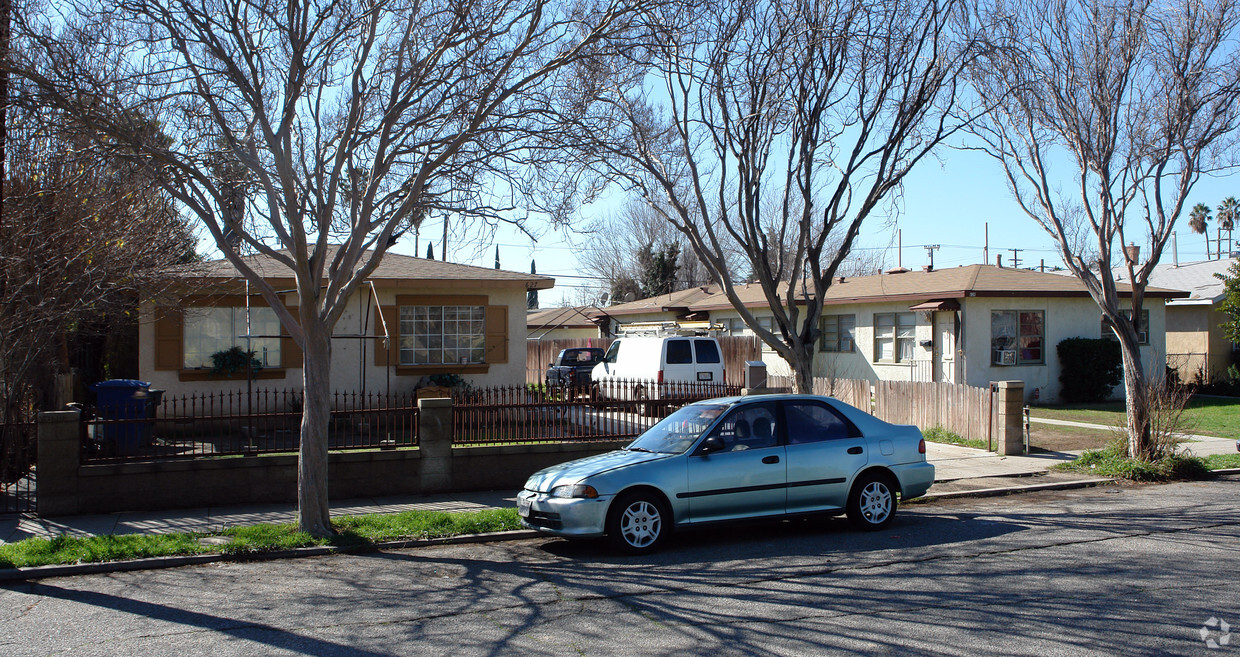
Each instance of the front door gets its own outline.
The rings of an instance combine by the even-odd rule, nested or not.
[[[940,311],[934,313],[934,382],[956,383],[956,338],[955,311]]]
[[[787,466],[784,447],[779,444],[776,407],[774,403],[748,404],[734,411],[716,426],[711,434],[722,439],[725,449],[708,454],[690,456],[687,461],[687,491],[681,494],[688,499],[690,522],[700,522],[785,513]]]

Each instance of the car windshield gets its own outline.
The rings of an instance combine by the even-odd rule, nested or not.
[[[729,406],[722,404],[692,404],[676,411],[643,433],[625,449],[631,450],[675,454],[683,453],[700,437]]]

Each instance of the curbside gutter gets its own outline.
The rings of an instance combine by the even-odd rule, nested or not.
[[[122,561],[42,566],[22,568],[0,569],[0,582],[10,582],[103,573],[172,568],[218,562],[262,561],[343,554],[359,554],[383,550],[393,550],[445,545],[484,543],[531,539],[549,536],[535,530],[523,529],[483,534],[473,534],[431,539],[411,539],[382,542],[364,546],[348,547],[320,546],[265,552],[230,554],[220,553],[159,557]],[[1042,491],[1075,489],[1116,484],[1116,478],[1094,478],[1081,480],[927,494],[909,501],[909,503],[926,503],[941,499],[981,498]],[[1240,475],[1240,468],[1213,470],[1215,475]]]
[[[361,546],[317,546],[274,551],[232,554],[218,553],[156,557],[123,561],[54,565],[20,568],[0,569],[0,582],[8,582],[104,573],[171,568],[217,562],[245,562],[321,556],[336,554],[362,554],[386,549],[390,550],[434,546],[522,540],[547,535],[533,530],[512,530],[485,534],[472,534],[441,538],[388,541]]]
[[[931,492],[917,499],[928,501],[940,499],[972,498],[989,497],[1041,491],[1078,489],[1103,485],[1111,485],[1117,483],[1117,478],[1093,478],[1088,479],[1004,487],[936,493]]]

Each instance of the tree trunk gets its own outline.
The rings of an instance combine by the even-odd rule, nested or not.
[[[799,394],[813,394],[813,361],[814,357],[813,344],[805,345],[789,345],[792,357],[789,362],[793,370],[793,392]]]
[[[1128,436],[1128,456],[1148,461],[1152,456],[1147,377],[1143,367],[1136,336],[1128,336],[1120,335],[1120,341],[1123,365],[1126,408],[1126,428]]]
[[[331,345],[330,336],[319,327],[311,326],[311,322],[303,322],[305,333],[305,344],[303,348],[304,398],[298,466],[298,529],[316,537],[324,537],[332,534],[328,498],[328,433],[330,418],[330,384]]]

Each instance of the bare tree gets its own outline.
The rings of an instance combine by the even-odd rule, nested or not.
[[[706,265],[694,254],[687,241],[664,217],[639,199],[627,204],[617,213],[587,226],[582,232],[583,245],[578,256],[579,270],[596,281],[589,295],[596,299],[603,294],[621,288],[616,284],[626,280],[637,281],[640,277],[638,255],[645,246],[657,247],[675,244],[679,251],[678,268],[675,279],[677,290],[710,284],[711,277]],[[611,299],[616,303],[624,299]]]
[[[601,157],[592,163],[604,178],[618,179],[680,231],[747,323],[796,371],[796,389],[811,391],[812,363],[824,295],[864,221],[913,166],[957,128],[950,114],[957,101],[956,77],[971,53],[950,28],[956,1],[852,0],[797,1],[720,0],[665,13],[652,21],[652,45],[634,71],[617,70],[597,75],[580,86],[598,99],[588,111],[567,120],[580,129],[569,138]],[[775,332],[761,328],[741,302],[729,272],[728,253],[737,246],[762,289],[777,322]],[[826,253],[834,235],[838,242],[833,254]],[[778,257],[782,245],[790,250],[787,258]]]
[[[115,320],[134,309],[138,301],[158,290],[162,269],[192,256],[194,239],[168,199],[148,177],[126,162],[102,157],[82,142],[57,114],[23,102],[10,109],[10,136],[4,210],[0,217],[0,381],[0,426],[6,431],[0,443],[4,451],[19,449],[23,442],[13,435],[39,410],[48,409],[55,376],[66,371],[62,357],[72,328]],[[0,459],[0,480],[7,482],[24,475],[23,460],[10,453]]]
[[[972,73],[978,91],[994,108],[975,128],[987,152],[999,162],[1022,209],[1056,239],[1067,268],[1083,282],[1122,346],[1130,455],[1150,459],[1150,423],[1146,379],[1138,340],[1146,284],[1200,174],[1219,163],[1214,158],[1236,131],[1240,70],[1234,51],[1237,11],[1232,0],[1176,3],[1099,3],[1086,0],[1053,0],[1049,2],[984,2],[975,11],[979,26],[987,31],[992,48]],[[1122,268],[1133,292],[1127,302],[1121,302],[1113,271]],[[1121,248],[1129,242],[1140,242],[1148,258],[1142,262],[1135,250]]]
[[[304,406],[298,467],[299,528],[319,537],[331,533],[326,485],[332,330],[351,296],[405,230],[417,227],[430,214],[452,213],[503,219],[520,199],[533,200],[539,178],[528,170],[556,155],[533,136],[548,100],[563,97],[556,71],[604,57],[609,40],[643,3],[605,0],[563,3],[540,0],[356,0],[272,3],[261,0],[119,0],[107,3],[65,0],[56,5],[57,14],[25,15],[15,20],[14,38],[23,44],[13,71],[37,87],[39,101],[70,113],[93,130],[97,141],[159,172],[168,193],[204,224],[225,256],[266,299],[304,355]],[[262,253],[287,269],[296,286],[299,314],[290,314],[271,285],[247,265],[246,253]],[[124,118],[134,109],[161,121],[171,141],[144,140]],[[555,210],[555,203],[543,202],[532,207]]]

